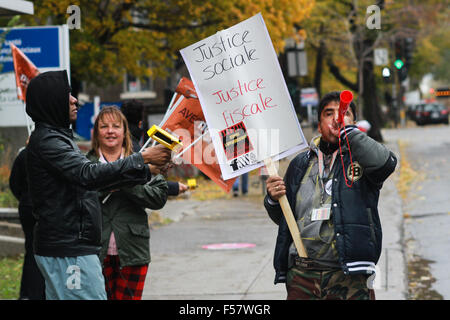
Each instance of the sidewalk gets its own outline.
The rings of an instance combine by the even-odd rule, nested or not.
[[[385,182],[381,190],[379,202],[379,212],[383,233],[383,245],[382,254],[377,265],[377,275],[375,279],[374,286],[377,300],[405,300],[407,293],[407,269],[403,246],[403,223],[402,200],[397,190],[396,183],[399,177],[400,154],[396,140],[391,142],[385,135],[386,145],[397,157],[398,163],[395,171]]]
[[[274,300],[285,299],[286,295],[284,285],[273,286],[274,273],[272,265],[273,251],[277,230],[276,226],[269,220],[261,205],[242,198],[235,198],[227,200],[202,201],[180,200],[169,201],[160,214],[177,222],[155,229],[151,231],[151,250],[152,260],[143,293],[143,300],[168,300],[172,299],[183,300],[209,299],[218,300]],[[219,243],[232,243],[253,244],[255,247],[229,250],[206,250],[201,246]]]
[[[153,229],[151,233],[151,250],[152,260],[144,289],[143,299],[155,300],[166,299],[214,299],[225,299],[283,300],[287,297],[284,284],[273,285],[274,271],[272,263],[277,231],[277,227],[268,217],[262,204],[257,197],[262,197],[262,186],[250,175],[249,187],[253,191],[253,195],[222,200],[197,201],[191,200],[169,200],[165,207],[158,211],[162,217],[171,219],[173,223]],[[395,173],[385,182],[380,195],[379,211],[383,232],[383,250],[377,266],[377,275],[373,284],[377,300],[405,300],[407,291],[406,266],[402,244],[403,219],[401,205],[401,200],[396,187],[399,171],[398,165]],[[206,250],[201,246],[216,243],[246,243],[255,244],[253,248],[225,250]],[[396,141],[390,141],[387,136],[387,146],[399,157],[399,153]],[[280,166],[280,173],[284,171],[288,161]]]

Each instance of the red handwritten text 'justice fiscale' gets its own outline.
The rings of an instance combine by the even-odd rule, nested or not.
[[[256,78],[258,79],[253,79],[247,82],[238,80],[237,85],[226,90],[222,89],[214,92],[211,94],[217,98],[215,103],[219,104],[231,102],[238,97],[243,96],[249,93],[260,91],[254,102],[246,104],[243,106],[230,110],[226,110],[221,113],[227,127],[243,120],[247,117],[260,113],[268,109],[276,107],[277,105],[272,103],[272,97],[264,97],[262,92],[265,87],[263,78]]]

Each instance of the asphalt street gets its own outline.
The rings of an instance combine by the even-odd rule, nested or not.
[[[450,246],[450,133],[450,127],[446,125],[429,125],[422,127],[415,127],[389,130],[385,131],[389,139],[396,140],[403,146],[402,154],[410,165],[414,172],[414,176],[408,193],[403,202],[402,212],[405,216],[404,225],[404,233],[405,251],[409,270],[411,299],[450,299],[450,275],[448,271],[450,267],[450,257],[448,253]]]
[[[273,286],[274,274],[272,264],[273,250],[277,231],[276,227],[268,218],[261,204],[239,198],[228,200],[219,200],[198,202],[186,200],[174,200],[165,208],[166,212],[174,209],[181,213],[179,221],[151,230],[151,251],[152,259],[144,290],[143,299],[193,299],[241,300],[246,299],[286,299],[284,285]],[[203,246],[221,244],[218,249],[207,249]],[[232,248],[224,248],[224,244],[228,244]],[[173,215],[166,214],[177,220]]]

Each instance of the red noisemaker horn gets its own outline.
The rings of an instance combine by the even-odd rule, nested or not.
[[[350,104],[353,99],[353,95],[351,91],[345,90],[343,90],[340,94],[339,110],[339,114],[338,121],[342,126],[344,122],[344,118]]]
[[[353,95],[351,91],[343,90],[340,94],[339,108],[338,115],[338,122],[340,128],[344,127],[344,118],[350,104],[353,99]],[[341,141],[340,136],[338,140],[339,142],[339,148],[341,156],[341,162],[346,185],[350,188],[352,187],[354,180],[354,168],[351,153],[350,147],[346,131],[344,131],[347,142],[350,159],[350,164],[352,171],[351,183],[349,184],[346,176],[344,163],[343,161],[341,145]]]

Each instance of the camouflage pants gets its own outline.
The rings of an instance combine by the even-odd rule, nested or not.
[[[345,275],[342,270],[330,271],[321,271],[305,270],[294,267],[288,270],[286,287],[287,289],[287,300],[375,300],[375,295],[374,290],[368,289],[366,282],[368,276],[364,275]]]

